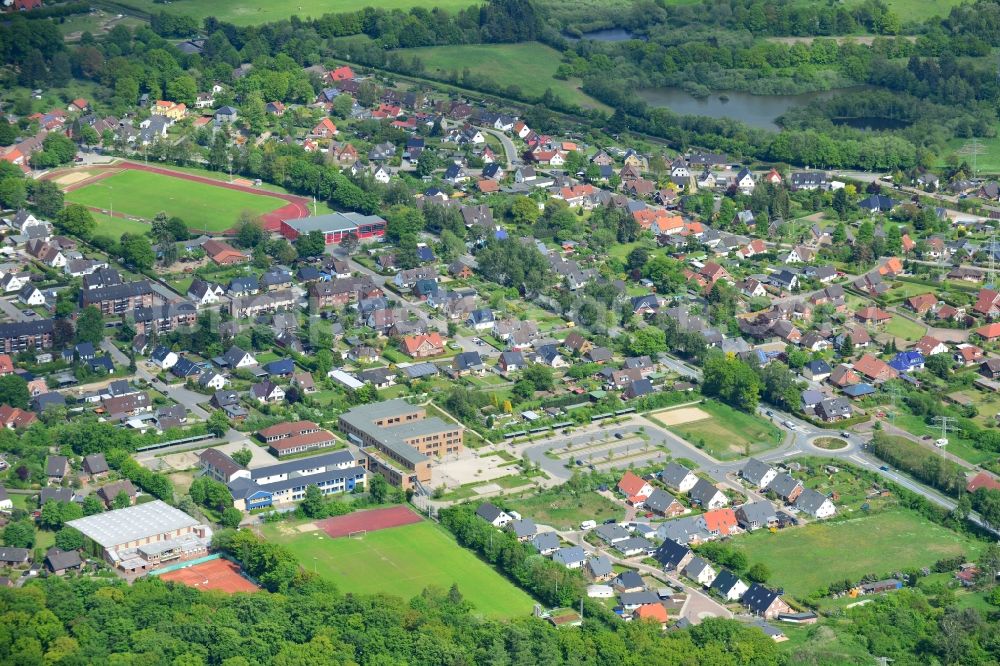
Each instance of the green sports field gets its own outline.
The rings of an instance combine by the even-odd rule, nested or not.
[[[798,528],[788,528],[773,534],[762,530],[732,539],[732,545],[746,553],[751,563],[763,562],[772,573],[769,583],[785,589],[791,595],[802,598],[833,582],[848,579],[856,580],[867,574],[883,575],[908,568],[929,566],[940,559],[964,553],[967,559],[974,560],[983,546],[936,524],[912,511],[899,510],[833,523],[814,523]]]
[[[199,0],[182,0],[165,5],[149,0],[119,0],[117,4],[146,13],[155,13],[165,10],[173,14],[192,16],[200,22],[206,17],[213,16],[220,20],[243,26],[260,24],[286,19],[293,15],[303,18],[313,18],[328,13],[340,13],[354,11],[367,7],[375,7],[386,10],[400,9],[407,10],[413,7],[438,8],[455,11],[477,4],[474,0],[297,0],[290,2],[267,2],[263,0],[216,0],[210,3]]]
[[[278,198],[233,190],[159,174],[135,170],[124,170],[113,175],[66,194],[66,201],[126,215],[150,220],[161,211],[180,217],[187,223],[190,229],[211,232],[222,231],[233,227],[241,212],[247,210],[259,215],[283,207],[287,202]]]
[[[417,57],[424,63],[426,77],[441,80],[454,71],[461,73],[464,69],[489,78],[501,87],[499,93],[503,94],[504,90],[515,85],[525,94],[531,97],[541,97],[549,87],[557,96],[585,107],[606,109],[609,108],[579,90],[579,80],[558,80],[554,78],[561,56],[555,49],[537,42],[527,42],[514,44],[482,44],[424,47],[394,51],[407,59]]]
[[[455,582],[465,598],[486,615],[494,617],[524,616],[530,613],[534,603],[530,596],[509,582],[471,552],[461,547],[441,528],[430,521],[367,533],[361,540],[344,537],[331,538],[322,531],[289,534],[289,526],[271,525],[264,527],[264,536],[286,545],[298,558],[301,565],[336,583],[342,592],[393,594],[408,599],[419,594],[430,585],[447,590]]]

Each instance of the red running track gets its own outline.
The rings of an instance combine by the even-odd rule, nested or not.
[[[422,518],[405,506],[394,507],[355,512],[344,516],[334,517],[319,521],[315,524],[331,537],[342,537],[361,530],[376,531],[421,522]]]

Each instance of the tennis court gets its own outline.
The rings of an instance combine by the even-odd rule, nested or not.
[[[159,575],[162,580],[177,582],[201,590],[217,590],[229,593],[259,591],[259,587],[241,575],[240,567],[231,561],[221,558],[195,564]]]

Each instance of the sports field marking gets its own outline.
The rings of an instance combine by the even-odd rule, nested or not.
[[[655,418],[667,426],[673,426],[703,420],[710,419],[711,415],[697,407],[684,407],[686,408],[660,410],[649,415]]]

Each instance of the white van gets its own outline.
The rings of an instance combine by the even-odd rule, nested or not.
[[[580,523],[580,530],[589,530],[595,528],[597,525],[596,521],[592,520],[586,520]]]

